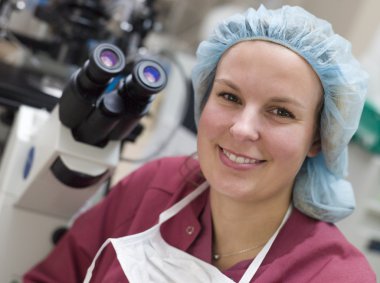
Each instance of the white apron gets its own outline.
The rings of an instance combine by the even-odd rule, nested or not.
[[[107,239],[97,253],[92,263],[87,272],[84,282],[90,282],[92,274],[97,259],[107,244],[111,242],[116,252],[118,260],[126,276],[130,283],[220,283],[230,283],[234,282],[214,266],[195,257],[166,243],[162,237],[160,231],[160,225],[175,215],[183,208],[208,188],[209,184],[205,182],[183,199],[170,208],[160,214],[158,223],[144,232],[119,238],[113,238]],[[289,217],[291,210],[291,205],[280,226],[252,262],[239,282],[240,283],[246,283],[250,282],[264,259],[281,228]]]

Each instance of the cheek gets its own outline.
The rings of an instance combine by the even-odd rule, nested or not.
[[[295,128],[273,129],[270,134],[270,138],[267,138],[267,140],[270,145],[267,147],[271,149],[273,155],[283,162],[289,163],[289,166],[293,165],[298,167],[302,164],[310,148],[311,144],[312,137],[312,133],[306,129],[302,127],[297,127]]]
[[[207,103],[202,112],[201,115],[199,122],[198,129],[198,136],[201,136],[201,138],[211,138],[215,137],[220,134],[225,127],[225,118],[222,118],[226,115],[222,115],[220,109],[218,109],[211,103]]]
[[[222,117],[226,115],[221,115],[221,111],[212,103],[208,102],[202,112],[201,115],[198,126],[197,145],[198,157],[202,167],[207,164],[209,164],[215,158],[214,153],[216,149],[216,146],[221,138],[225,135],[226,128],[225,121]]]
[[[201,115],[198,126],[197,143],[197,148],[198,160],[199,160],[202,172],[209,178],[207,169],[211,167],[211,153],[213,150],[213,140],[215,140],[217,136],[215,129],[216,127],[213,126],[215,122],[213,116],[210,112],[208,107],[205,107],[202,112]]]
[[[198,126],[197,142],[198,152],[199,155],[202,156],[202,153],[207,145],[207,140],[209,140],[212,136],[211,129],[214,129],[209,125],[213,124],[211,115],[208,115],[207,108],[204,108],[201,114]]]

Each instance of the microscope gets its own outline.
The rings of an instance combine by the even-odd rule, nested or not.
[[[0,282],[18,282],[23,274],[46,255],[51,247],[51,238],[57,228],[66,225],[86,209],[94,198],[103,194],[119,160],[122,144],[138,126],[140,119],[147,114],[156,95],[167,85],[167,75],[158,61],[141,57],[127,64],[124,53],[115,45],[108,43],[101,43],[93,51],[88,60],[74,73],[64,89],[58,103],[51,112],[26,106],[21,106],[15,119],[1,163],[0,176]]]

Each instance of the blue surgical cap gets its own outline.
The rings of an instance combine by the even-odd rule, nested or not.
[[[350,140],[357,129],[364,103],[367,86],[367,74],[361,68],[358,62],[352,55],[350,43],[339,35],[335,34],[330,24],[326,21],[318,18],[301,8],[286,6],[276,10],[268,10],[263,5],[257,10],[250,8],[245,13],[233,15],[219,24],[208,39],[200,43],[197,52],[197,62],[193,70],[192,75],[195,97],[195,118],[198,122],[204,104],[208,97],[213,83],[218,62],[224,53],[232,46],[240,42],[250,40],[262,40],[277,43],[290,49],[305,59],[318,75],[323,87],[324,93],[323,107],[320,119],[321,152],[314,158],[306,158],[296,177],[293,193],[293,205],[308,216],[328,222],[335,222],[351,214],[355,206],[354,194],[350,183],[343,178],[347,175],[348,160],[347,155],[347,147]]]

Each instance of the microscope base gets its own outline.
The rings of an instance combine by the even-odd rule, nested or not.
[[[75,142],[67,131],[59,122],[56,110],[52,113],[28,107],[21,106],[15,120],[1,161],[0,176],[0,282],[9,283],[21,282],[22,275],[45,257],[53,247],[52,237],[57,228],[68,226],[84,210],[93,205],[104,191],[107,178],[112,174],[117,163],[120,150],[120,145],[116,143],[111,144],[107,147],[100,149],[88,145]],[[75,171],[92,175],[92,172],[102,172],[105,168],[108,175],[88,187],[77,190],[69,187],[54,179],[50,169],[51,160],[53,160],[58,156],[63,158],[72,166],[76,166]],[[25,170],[31,147],[35,149],[34,161],[30,166],[30,173],[25,175]]]

